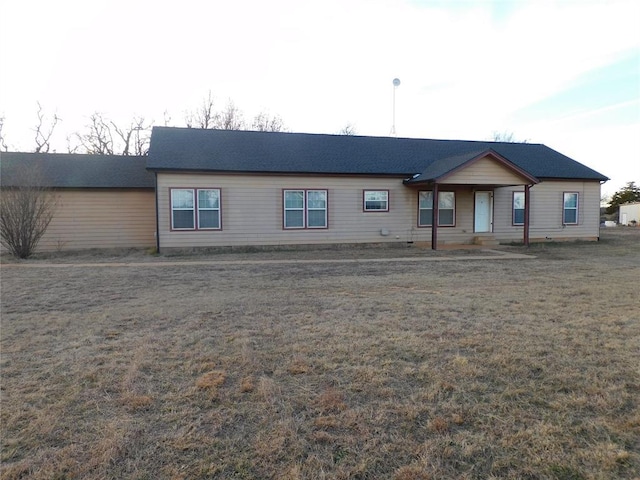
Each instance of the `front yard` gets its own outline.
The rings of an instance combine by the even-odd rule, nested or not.
[[[463,257],[454,261],[416,261],[417,257],[434,253],[410,249],[384,256],[408,255],[404,261],[287,263],[277,261],[374,257],[375,251],[306,252],[153,259],[115,258],[108,267],[84,266],[72,258],[62,260],[76,266],[56,267],[52,258],[23,263],[33,268],[4,264],[1,270],[2,478],[156,479],[239,478],[320,479],[324,478],[463,479],[589,479],[636,478],[640,476],[640,229],[604,230],[602,242],[501,247],[506,251],[536,255],[535,259],[475,259],[477,252],[438,252],[437,256]]]

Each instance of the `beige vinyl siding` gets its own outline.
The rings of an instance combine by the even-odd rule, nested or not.
[[[272,175],[238,175],[158,173],[159,228],[161,249],[203,247],[343,243],[431,242],[431,228],[418,227],[418,189],[405,187],[400,178],[329,176],[324,177]],[[218,231],[170,231],[170,188],[219,188],[221,192],[221,209],[222,229]],[[328,229],[283,229],[283,193],[285,189],[320,189],[328,191]],[[473,236],[473,193],[470,186],[456,191],[456,227],[439,227],[439,243],[471,243]],[[363,190],[389,190],[389,212],[363,212]],[[389,235],[381,235],[382,230],[388,231]],[[443,186],[441,191],[453,191]]]
[[[444,179],[444,183],[451,184],[497,185],[502,184],[520,184],[527,180],[507,168],[499,162],[491,158],[484,157],[461,170],[452,174]]]
[[[266,245],[346,243],[431,242],[431,228],[417,227],[419,188],[408,188],[397,178],[331,176],[319,177],[310,176],[158,173],[159,232],[161,248],[177,248]],[[531,239],[596,238],[599,230],[599,182],[563,182],[553,181],[539,184],[531,189],[533,199]],[[222,229],[217,231],[170,231],[170,188],[220,188]],[[283,193],[285,189],[319,189],[328,191],[328,229],[283,229]],[[474,190],[485,190],[475,185],[448,187],[442,184],[439,191],[455,191],[455,209],[456,223],[454,227],[438,227],[439,244],[471,243],[478,234],[474,234]],[[512,190],[523,191],[522,186],[495,189],[493,217],[495,238],[506,241],[523,241],[523,227],[511,225]],[[579,193],[579,224],[574,226],[562,226],[562,193],[574,191]],[[363,212],[363,190],[389,190],[389,212]],[[381,234],[382,229],[390,233],[385,236]]]
[[[269,245],[409,241],[411,237],[411,228],[416,222],[412,215],[416,210],[417,197],[413,197],[400,178],[313,177],[274,175],[159,174],[158,179],[159,225],[161,248],[179,248],[242,245]],[[219,188],[221,192],[221,215],[222,229],[218,231],[170,231],[170,188]],[[309,189],[328,190],[328,229],[283,229],[283,192],[285,190]],[[389,190],[389,212],[363,212],[363,190]],[[383,229],[389,230],[389,236],[380,235]]]
[[[531,241],[578,239],[576,238],[593,239],[599,237],[600,199],[600,183],[596,181],[555,181],[551,180],[541,182],[530,189],[531,208],[530,215],[530,237]],[[512,240],[521,241],[523,236],[523,226],[512,226],[512,191],[524,191],[524,186],[514,187],[497,188],[494,193],[494,234],[497,239],[505,241]],[[564,192],[577,192],[579,200],[578,207],[578,225],[563,225],[562,221],[563,209],[563,196]]]
[[[57,208],[53,219],[38,246],[37,251],[74,250],[96,248],[116,248],[155,247],[155,199],[153,190],[117,190],[79,189],[77,190],[59,190],[55,192],[57,199]]]

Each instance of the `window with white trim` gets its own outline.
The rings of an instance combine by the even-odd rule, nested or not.
[[[283,206],[284,216],[283,225],[285,229],[323,228],[327,228],[327,190],[284,190],[283,195]]]
[[[221,228],[220,215],[220,189],[189,189],[171,188],[171,230],[215,230]]]
[[[438,199],[438,209],[439,211],[438,226],[455,226],[455,192],[439,192]],[[433,191],[419,191],[419,210],[418,227],[430,227],[433,223]]]
[[[563,197],[563,224],[568,225],[573,225],[578,224],[578,193],[574,192],[564,192]]]
[[[513,225],[524,225],[525,221],[525,192],[513,192],[512,212],[513,210],[512,221]]]
[[[363,210],[366,212],[385,212],[389,211],[389,190],[363,190]]]

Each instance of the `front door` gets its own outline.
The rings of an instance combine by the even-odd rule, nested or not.
[[[492,210],[493,192],[487,191],[475,191],[474,228],[474,232],[480,233],[485,232],[492,232]]]

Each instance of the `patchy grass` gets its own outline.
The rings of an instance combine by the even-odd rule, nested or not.
[[[640,477],[640,315],[638,295],[640,272],[640,229],[604,231],[601,243],[547,244],[505,250],[536,254],[533,260],[488,260],[364,263],[178,265],[95,268],[2,268],[1,302],[2,432],[2,479],[127,478],[256,478],[313,479],[320,478],[465,479],[630,479]],[[282,258],[322,258],[321,252],[288,252]],[[341,259],[362,253],[343,250]]]

